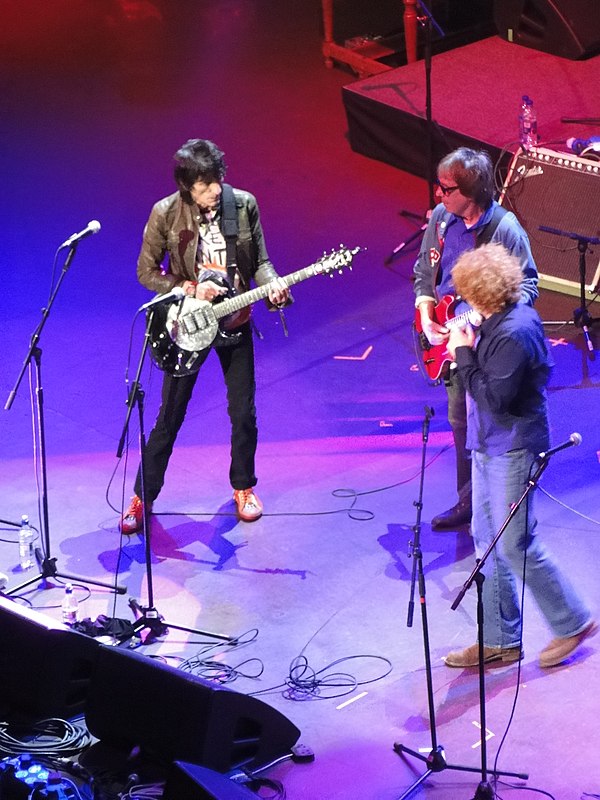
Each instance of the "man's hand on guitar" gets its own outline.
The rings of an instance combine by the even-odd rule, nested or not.
[[[448,329],[431,319],[421,317],[421,322],[422,330],[429,343],[434,346],[438,346],[443,344],[448,340],[450,333]]]
[[[282,278],[276,278],[268,284],[269,291],[268,296],[271,303],[275,306],[282,306],[286,304],[289,296],[289,290],[285,282]]]
[[[456,360],[456,350],[458,347],[465,346],[471,348],[474,346],[476,337],[472,327],[468,323],[465,327],[456,326],[452,327],[447,346],[447,350],[453,361]]]
[[[187,296],[193,297],[198,300],[212,302],[218,297],[227,293],[227,289],[212,281],[208,280],[202,282],[186,281],[183,283],[182,287]]]

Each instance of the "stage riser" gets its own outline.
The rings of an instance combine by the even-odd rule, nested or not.
[[[393,106],[355,93],[351,87],[344,87],[343,97],[349,128],[349,143],[354,152],[370,157],[427,180],[429,176],[428,127],[426,119],[406,112]],[[439,125],[434,125],[432,136],[432,164],[435,178],[435,167],[441,158],[456,148],[463,146],[479,149],[485,148],[494,160],[500,157],[501,149],[491,143],[465,135]]]

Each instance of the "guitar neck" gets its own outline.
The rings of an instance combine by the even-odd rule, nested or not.
[[[212,306],[215,318],[220,319],[249,306],[260,300],[265,299],[268,295],[270,285],[266,284],[224,300]],[[315,264],[309,266],[287,275],[282,278],[287,288],[319,273]]]
[[[468,310],[460,314],[447,320],[444,324],[445,327],[449,329],[456,327],[462,327],[466,324],[471,324],[472,317],[473,313],[472,310]]]

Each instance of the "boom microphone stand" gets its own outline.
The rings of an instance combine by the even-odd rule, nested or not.
[[[42,548],[35,548],[35,556],[40,570],[39,574],[25,581],[16,587],[3,593],[7,595],[16,594],[25,588],[39,581],[45,585],[48,579],[58,577],[74,582],[95,585],[110,589],[116,593],[124,594],[127,588],[116,584],[112,585],[94,579],[57,571],[56,558],[51,557],[51,544],[48,501],[47,464],[46,452],[43,393],[41,365],[42,361],[42,351],[39,345],[41,334],[63,280],[74,258],[79,238],[88,233],[84,232],[70,238],[62,247],[68,244],[70,248],[61,273],[47,305],[43,310],[40,322],[32,335],[29,349],[14,387],[11,391],[4,408],[10,410],[24,374],[33,359],[35,367],[35,389],[36,399],[38,447],[40,455],[41,483],[41,504],[42,508],[41,525]],[[99,223],[95,222],[96,230],[91,222],[86,230],[93,233],[100,229]]]
[[[594,347],[589,334],[589,328],[595,320],[590,315],[587,310],[585,294],[586,288],[586,253],[589,244],[600,244],[600,238],[584,236],[573,232],[568,232],[545,226],[539,226],[539,230],[560,236],[576,240],[578,244],[579,258],[580,307],[574,310],[573,315],[573,322],[576,326],[581,327],[583,332],[589,357],[592,361],[595,357]]]
[[[413,528],[414,538],[411,543],[413,560],[410,600],[408,610],[407,627],[411,627],[413,622],[415,577],[418,574],[426,674],[431,743],[431,750],[426,756],[397,742],[393,746],[395,752],[400,755],[407,753],[427,764],[426,771],[400,796],[399,800],[405,800],[433,773],[441,772],[446,769],[476,773],[480,768],[447,764],[444,749],[437,739],[430,649],[426,600],[425,580],[420,542],[422,499],[425,468],[425,457],[430,421],[434,414],[434,410],[426,406],[423,427],[423,442],[419,494],[419,498],[414,504],[417,509],[417,521]],[[527,775],[497,771],[493,774],[522,778],[526,779]],[[485,728],[482,726],[482,748],[484,744]],[[475,800],[483,800],[484,796],[477,795]]]
[[[537,469],[529,480],[523,493],[516,503],[511,505],[509,513],[499,530],[481,557],[477,559],[475,567],[452,604],[451,609],[456,611],[470,586],[475,582],[477,589],[477,611],[479,678],[481,742],[481,781],[476,792],[474,800],[492,800],[494,792],[487,780],[487,752],[485,735],[486,727],[484,663],[483,658],[484,649],[483,632],[483,610],[482,591],[485,578],[482,572],[483,566],[509,524],[516,514],[523,502],[527,500],[529,494],[536,488],[543,473],[548,465],[551,455],[567,447],[580,444],[581,436],[577,433],[573,433],[567,442],[539,455]],[[501,774],[515,776],[515,773],[504,773],[498,772],[494,774]],[[516,775],[516,777],[527,779],[528,775]]]
[[[155,637],[163,635],[171,628],[214,638],[235,644],[235,638],[226,635],[192,628],[166,622],[157,610],[154,604],[152,569],[152,556],[150,530],[150,511],[146,499],[145,470],[145,454],[146,442],[144,428],[144,393],[140,380],[146,354],[149,346],[154,310],[150,309],[147,314],[144,341],[136,375],[130,390],[127,402],[128,409],[117,451],[117,459],[122,457],[133,408],[137,405],[139,421],[139,438],[141,497],[143,509],[143,531],[145,542],[145,555],[148,595],[148,606],[142,606],[132,597],[129,601],[129,605],[136,618],[132,626],[134,633],[139,635],[142,643],[150,643]],[[144,636],[143,631],[148,631]]]

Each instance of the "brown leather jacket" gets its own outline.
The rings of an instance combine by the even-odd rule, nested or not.
[[[137,278],[143,286],[157,293],[164,293],[187,280],[196,280],[195,266],[199,234],[199,210],[194,202],[186,202],[179,191],[155,203],[144,230],[142,246],[137,265]],[[269,259],[265,244],[257,203],[254,195],[242,190],[234,189],[238,220],[237,263],[243,289],[248,289],[252,279],[259,287],[276,278],[277,274]],[[164,257],[168,255],[168,265],[163,267]]]

